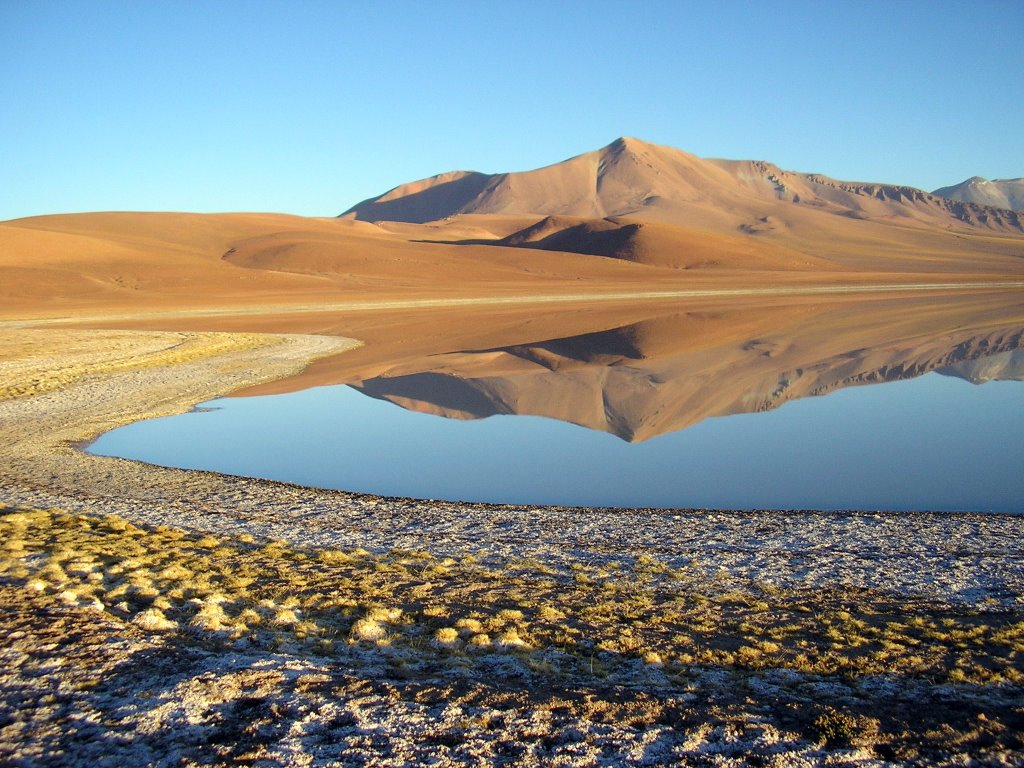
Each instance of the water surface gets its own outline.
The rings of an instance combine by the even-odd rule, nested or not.
[[[101,437],[91,448],[93,453],[139,459],[157,464],[284,480],[307,485],[393,495],[456,500],[600,506],[1024,511],[1024,383],[994,381],[981,387],[934,373],[913,380],[852,389],[789,403],[775,411],[710,419],[687,429],[633,445],[609,434],[542,417],[501,416],[467,422],[408,411],[341,385],[285,395],[212,401],[211,410],[130,425]]]
[[[749,307],[730,305],[697,311],[645,312],[627,325],[604,327],[598,318],[544,318],[450,335],[422,328],[344,354],[329,380],[348,383],[279,395],[216,400],[201,412],[132,425],[100,437],[91,451],[172,466],[211,470],[384,495],[533,504],[676,507],[1024,511],[1024,308],[1018,294]],[[594,330],[558,336],[566,325]]]

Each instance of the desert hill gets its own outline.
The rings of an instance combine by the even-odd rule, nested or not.
[[[925,273],[966,269],[1015,273],[1021,266],[1024,213],[941,197],[911,187],[840,181],[822,175],[789,172],[767,162],[702,159],[680,150],[622,137],[603,148],[533,171],[493,174],[457,171],[404,185],[346,210],[341,219],[377,223],[387,231],[409,233],[412,227],[428,227],[422,238],[462,245],[488,245],[594,255],[683,270],[724,270],[745,269],[816,272],[876,270]],[[477,234],[462,239],[446,234],[446,230],[475,227]]]
[[[602,286],[644,287],[670,271],[571,254],[557,260],[527,249],[473,246],[457,248],[424,240],[434,232],[430,227],[415,227],[416,232],[393,233],[366,222],[308,218],[278,214],[205,214],[113,212],[43,216],[0,222],[0,315],[15,318],[104,311],[161,310],[248,305],[313,305],[329,301],[427,296],[432,297],[527,292],[541,288],[555,292],[568,285],[576,290],[595,281]],[[444,228],[444,237],[478,237],[496,230],[453,226]]]
[[[933,194],[948,199],[969,202],[979,205],[1020,211],[1024,210],[1024,178],[987,180],[976,175],[958,184],[934,190]]]
[[[479,240],[497,245],[603,256],[654,266],[682,269],[736,268],[782,270],[816,270],[826,272],[837,268],[835,264],[780,244],[755,241],[740,234],[721,234],[709,239],[706,232],[687,227],[675,226],[657,221],[641,221],[612,217],[589,219],[560,216],[546,216],[540,220],[495,241]]]
[[[911,187],[840,181],[818,174],[789,172],[767,162],[703,159],[675,148],[652,144],[633,138],[620,138],[605,147],[536,170],[494,174],[462,171],[452,172],[397,187],[378,197],[363,201],[341,215],[361,220],[423,223],[461,214],[506,214],[579,217],[589,219],[628,217],[721,231],[746,231],[752,234],[773,228],[769,217],[777,215],[782,226],[801,219],[807,212],[928,226],[980,228],[997,232],[1024,232],[1024,215],[981,204],[946,199]]]
[[[1024,213],[950,200],[907,187],[841,182],[819,175],[792,173],[763,162],[702,159],[679,150],[624,138],[598,150],[534,171],[492,175],[459,171],[408,184],[354,207],[342,218],[308,218],[278,214],[209,214],[113,212],[38,216],[0,223],[0,309],[5,317],[70,316],[80,312],[174,311],[219,308],[293,306],[307,310],[334,302],[516,296],[527,298],[547,293],[584,299],[591,294],[763,286],[1021,279],[1024,269]],[[260,328],[285,327],[266,320]]]

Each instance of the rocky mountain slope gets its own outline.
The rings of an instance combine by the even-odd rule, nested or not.
[[[979,205],[1020,211],[1024,209],[1024,178],[987,180],[979,176],[974,176],[958,184],[937,189],[932,194],[948,199],[969,202]]]

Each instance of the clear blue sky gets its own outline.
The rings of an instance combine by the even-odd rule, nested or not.
[[[43,213],[95,210],[275,211],[329,216],[400,183],[458,168],[492,172],[533,168],[602,146],[621,134],[676,146],[703,156],[766,159],[793,170],[815,171],[846,179],[904,183],[929,189],[978,176],[1024,177],[1024,2],[664,2],[456,2],[50,2],[46,0],[0,0],[0,219]]]

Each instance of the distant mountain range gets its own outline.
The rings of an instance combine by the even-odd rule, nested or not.
[[[822,175],[790,172],[768,162],[702,159],[681,150],[623,137],[602,148],[537,170],[497,174],[457,171],[404,185],[354,206],[340,218],[307,218],[270,214],[210,214],[105,212],[41,216],[0,223],[0,307],[14,317],[101,307],[121,311],[220,303],[249,305],[257,299],[306,307],[337,301],[518,296],[520,300],[544,293],[561,296],[677,290],[908,282],[1019,281],[1024,278],[1024,213],[900,186],[836,180]],[[1020,182],[968,182],[947,194],[964,196],[998,189],[1007,203],[1020,204]]]
[[[945,226],[960,224],[999,231],[1024,232],[1024,215],[1007,210],[1020,203],[1024,180],[1000,182],[969,182],[931,194],[913,187],[836,180],[819,174],[790,172],[764,161],[703,159],[680,150],[623,137],[598,150],[532,171],[492,174],[469,171],[453,171],[403,185],[358,204],[341,215],[363,220],[423,223],[466,214],[533,214],[591,220],[626,217],[675,225],[756,234],[801,221],[810,214],[893,221],[904,225]]]
[[[991,207],[1018,210],[1024,210],[1024,178],[988,180],[976,175],[956,185],[936,189],[933,194],[949,199],[963,201]]]

